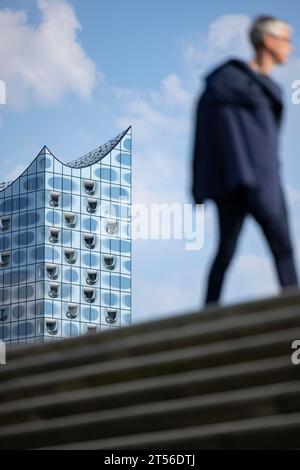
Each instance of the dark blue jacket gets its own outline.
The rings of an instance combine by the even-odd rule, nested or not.
[[[192,165],[192,193],[195,202],[201,204],[206,199],[212,199],[235,189],[239,184],[255,188],[262,204],[273,205],[280,203],[281,187],[279,171],[278,144],[278,135],[282,118],[283,105],[279,86],[269,77],[257,73],[244,61],[237,59],[230,59],[206,76],[206,87],[198,102],[196,116],[196,123]]]

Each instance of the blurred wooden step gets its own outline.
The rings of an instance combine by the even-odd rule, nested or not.
[[[137,434],[100,440],[88,441],[57,446],[47,446],[48,449],[64,450],[86,450],[93,449],[104,450],[151,449],[176,450],[187,449],[207,450],[216,449],[234,450],[243,449],[272,449],[276,450],[281,449],[290,449],[299,448],[300,424],[300,412],[283,415],[267,416],[238,421],[229,421],[221,423],[216,423],[202,426],[186,427],[182,429],[175,429],[141,434]]]
[[[288,289],[280,296],[224,307],[212,306],[202,311],[89,336],[74,338],[65,341],[8,349],[7,365],[0,368],[0,449],[30,448],[111,449],[184,449],[299,448],[300,437],[300,368],[291,363],[292,342],[300,337],[300,289]]]
[[[167,399],[186,396],[187,392],[191,395],[256,385],[299,379],[300,370],[291,364],[289,355],[278,358],[230,365],[163,376],[120,383],[98,387],[66,392],[20,400],[7,402],[5,406],[0,412],[0,424],[5,423],[48,418],[75,413],[111,408],[118,406],[127,406],[134,403],[147,403],[151,401],[157,401],[163,398]]]
[[[0,384],[0,401],[8,401],[38,395],[87,387],[130,380],[143,377],[158,376],[171,373],[198,368],[214,367],[231,363],[243,362],[257,359],[280,356],[291,352],[291,344],[294,339],[300,336],[300,328],[291,329],[224,341],[163,352],[114,360],[104,363],[88,365],[70,369],[56,371],[37,375],[21,377],[17,379],[8,380]]]
[[[173,316],[158,320],[149,321],[126,327],[119,329],[113,329],[94,335],[76,337],[67,339],[53,343],[42,343],[22,345],[8,345],[7,358],[8,356],[8,363],[16,359],[22,359],[26,356],[39,356],[50,353],[66,351],[70,349],[74,349],[86,345],[97,344],[100,337],[102,342],[111,341],[111,339],[118,341],[120,338],[147,332],[167,330],[171,327],[181,327],[191,323],[197,324],[206,321],[243,316],[248,313],[266,312],[287,307],[300,306],[300,289],[294,288],[287,288],[282,294],[257,300],[223,306],[212,305],[198,312],[194,312]]]
[[[47,395],[7,402],[0,410],[0,425],[47,419],[63,416],[128,406],[136,404],[147,404],[162,400],[181,398],[242,388],[300,380],[300,369],[292,365],[289,356],[281,357],[242,363],[178,373],[162,376],[123,382],[119,383]]]
[[[208,321],[189,324],[179,327],[171,327],[167,330],[162,330],[139,333],[119,338],[118,335],[109,335],[109,342],[106,334],[98,335],[99,342],[81,345],[77,348],[66,349],[63,354],[55,348],[45,354],[35,355],[25,353],[24,357],[13,360],[8,360],[5,368],[0,369],[0,387],[1,381],[17,377],[43,373],[68,368],[74,368],[82,365],[105,362],[109,360],[133,356],[138,356],[157,352],[220,341],[228,339],[236,338],[291,328],[300,328],[300,306],[288,306],[281,309],[272,310],[267,312],[261,311],[254,313]]]
[[[143,405],[138,405],[110,410],[82,414],[59,418],[0,427],[0,449],[13,449],[18,447],[18,442],[22,442],[25,447],[38,447],[63,443],[79,442],[83,435],[88,439],[115,437],[119,438],[123,435],[160,431],[170,429],[183,428],[192,426],[196,424],[201,425],[217,422],[222,422],[245,419],[255,417],[300,412],[300,381],[270,385],[240,390],[230,391],[200,396],[169,400]]]

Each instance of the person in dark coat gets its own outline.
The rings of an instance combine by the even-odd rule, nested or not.
[[[283,105],[281,89],[269,75],[274,65],[286,62],[291,50],[291,28],[286,22],[272,17],[263,16],[256,19],[252,24],[250,31],[250,38],[255,50],[255,58],[249,62],[233,57],[221,64],[206,76],[206,86],[198,102],[196,113],[196,123],[192,165],[192,195],[196,204],[201,204],[207,199],[213,200],[217,207],[220,234],[218,248],[209,273],[205,300],[205,304],[219,301],[225,275],[236,248],[238,237],[247,214],[251,214],[261,227],[274,259],[278,279],[281,287],[298,286],[298,281],[293,254],[285,196],[282,186],[280,172],[281,165],[278,153],[278,141],[283,115]]]

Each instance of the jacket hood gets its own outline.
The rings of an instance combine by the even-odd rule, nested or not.
[[[249,106],[254,106],[259,105],[261,98],[261,94],[257,92],[257,84],[261,87],[263,91],[272,102],[277,111],[280,112],[283,106],[280,87],[269,77],[256,72],[244,61],[240,59],[232,58],[217,67],[205,77],[207,90],[220,101],[233,104],[237,104]]]

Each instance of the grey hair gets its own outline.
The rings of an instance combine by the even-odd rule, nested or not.
[[[250,28],[249,34],[252,45],[257,48],[263,45],[263,38],[264,34],[274,35],[278,34],[279,30],[283,28],[288,29],[291,33],[294,29],[285,21],[281,19],[270,16],[258,16],[253,22]]]

